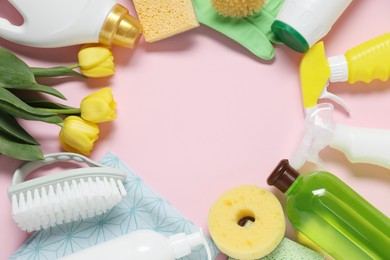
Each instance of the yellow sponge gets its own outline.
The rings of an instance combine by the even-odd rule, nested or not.
[[[258,259],[272,252],[279,244],[284,237],[285,229],[285,219],[283,210],[281,205],[277,198],[270,192],[253,185],[243,185],[229,190],[220,196],[211,207],[208,218],[208,226],[210,234],[212,238],[219,250],[228,256],[237,259]],[[244,221],[251,221],[250,225],[246,225]]]
[[[199,23],[196,17],[192,2],[191,0],[134,0],[133,3],[139,19],[144,29],[144,37],[146,42],[153,42],[158,41],[183,32],[199,26]]]

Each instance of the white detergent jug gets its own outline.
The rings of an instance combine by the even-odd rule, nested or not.
[[[99,43],[107,45],[116,45],[133,48],[142,33],[142,26],[136,19],[129,14],[127,9],[113,0],[36,0],[32,1],[26,0],[10,0],[10,2],[20,13],[24,21],[21,26],[12,24],[6,19],[0,17],[0,37],[10,41],[29,46],[46,48],[61,47],[89,43]]]

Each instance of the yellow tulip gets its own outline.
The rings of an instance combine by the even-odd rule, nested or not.
[[[100,123],[110,121],[116,118],[116,107],[117,105],[113,97],[112,92],[110,88],[106,87],[99,90],[85,97],[81,102],[80,108],[81,112],[81,117],[86,120],[92,122],[96,123]]]
[[[75,116],[70,116],[64,119],[62,128],[59,134],[59,139],[62,146],[66,151],[71,152],[80,153],[89,156],[96,140],[98,139],[99,129],[98,125],[92,122],[89,122],[79,117]]]
[[[87,44],[82,47],[79,52],[78,55],[79,66],[82,74],[88,77],[92,77],[96,78],[101,77],[105,77],[113,75],[115,71],[114,63],[114,59],[111,51],[109,46],[98,44]]]

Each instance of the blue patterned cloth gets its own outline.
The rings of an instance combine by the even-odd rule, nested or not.
[[[31,235],[26,241],[9,259],[32,259],[36,260],[47,259],[55,259],[116,237],[118,237],[138,229],[152,229],[167,236],[181,232],[188,234],[199,231],[199,228],[186,218],[181,215],[170,203],[165,200],[144,183],[140,177],[134,174],[114,153],[110,152],[102,158],[101,163],[108,166],[121,169],[127,172],[128,176],[124,184],[128,194],[120,203],[108,212],[90,219],[59,225],[54,227],[39,231]],[[193,250],[191,254],[181,259],[187,259],[200,260],[207,259],[207,255],[203,246],[199,246]],[[218,250],[210,239],[207,239],[213,259],[218,254]]]

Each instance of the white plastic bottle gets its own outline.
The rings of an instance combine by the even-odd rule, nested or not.
[[[136,43],[142,33],[142,27],[138,20],[131,16],[126,8],[119,4],[114,0],[66,0],[62,1],[44,0],[25,1],[23,0],[10,0],[9,2],[18,10],[24,20],[22,25],[14,25],[4,18],[0,18],[0,37],[10,41],[29,46],[47,48],[68,46],[89,43],[99,43],[107,45],[117,45],[132,48]]]
[[[128,234],[102,243],[64,257],[63,260],[82,260],[86,259],[103,260],[111,259],[120,260],[172,260],[180,258],[190,254],[191,253],[191,249],[199,245],[204,244],[206,248],[209,259],[211,260],[211,255],[206,241],[201,232],[198,232],[187,235],[184,233],[180,233],[167,237],[155,231],[145,229],[135,231]]]
[[[271,27],[276,36],[288,46],[296,51],[304,53],[312,46],[329,32],[333,25],[353,0],[286,0],[283,4],[276,18]]]

